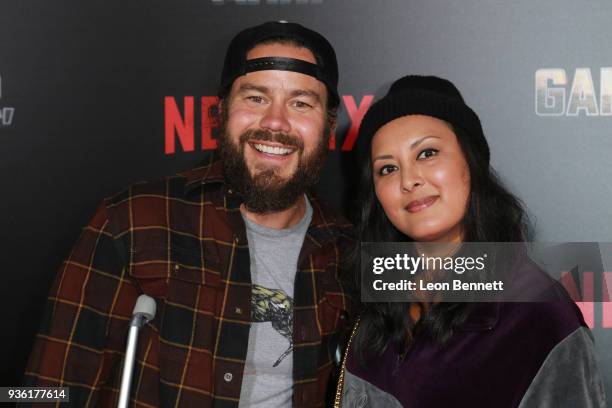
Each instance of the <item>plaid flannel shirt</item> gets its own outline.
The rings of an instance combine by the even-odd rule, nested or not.
[[[118,400],[122,362],[132,310],[137,297],[143,293],[155,297],[157,304],[157,316],[140,331],[131,395],[133,407],[173,406],[200,407],[238,407],[251,319],[251,295],[250,264],[245,226],[239,211],[241,201],[224,183],[220,161],[207,166],[181,173],[156,183],[140,183],[105,201],[87,226],[52,286],[41,329],[37,336],[26,372],[24,386],[68,386],[72,406],[115,406]],[[300,253],[295,281],[293,331],[293,407],[316,407],[324,405],[337,339],[348,325],[349,299],[338,279],[344,256],[355,243],[351,238],[351,227],[323,209],[319,202],[312,198],[313,216]]]

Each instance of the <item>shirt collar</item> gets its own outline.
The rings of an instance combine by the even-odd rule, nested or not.
[[[307,237],[315,246],[320,247],[329,242],[336,240],[339,235],[347,233],[345,230],[350,224],[343,225],[338,223],[341,218],[333,215],[323,207],[319,200],[311,194],[307,194],[313,210],[312,220],[307,233]],[[225,180],[223,174],[223,165],[222,161],[211,158],[211,161],[205,165],[180,174],[186,178],[185,191],[186,195],[192,193],[200,188],[210,185],[224,184]],[[226,189],[227,194],[232,195],[231,189]]]
[[[200,187],[212,184],[224,183],[223,168],[222,162],[219,160],[213,161],[211,158],[211,162],[203,166],[185,172],[180,175],[186,176],[185,193],[186,195],[191,193]]]

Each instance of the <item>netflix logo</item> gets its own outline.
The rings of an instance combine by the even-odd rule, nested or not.
[[[164,99],[164,132],[165,136],[164,150],[167,155],[174,154],[178,151],[187,152],[213,150],[217,148],[217,141],[215,137],[215,131],[219,126],[218,118],[212,114],[218,102],[218,98],[214,96],[202,96],[198,98],[191,96],[186,96],[179,98],[167,95]],[[350,121],[350,125],[345,135],[338,137],[335,133],[330,136],[329,150],[352,151],[357,137],[359,127],[364,116],[373,101],[373,95],[365,95],[357,99],[350,95],[343,95],[339,114],[344,109]],[[199,112],[200,122],[196,125],[196,112]]]

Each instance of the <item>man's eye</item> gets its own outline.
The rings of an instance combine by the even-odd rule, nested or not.
[[[261,96],[251,95],[253,96],[250,96],[246,97],[247,100],[251,102],[256,104],[260,104],[264,102],[264,98]]]
[[[380,168],[378,172],[381,176],[387,175],[391,173],[396,170],[396,166],[390,165],[385,165]]]
[[[418,154],[417,159],[428,159],[435,156],[439,153],[439,150],[431,148],[430,148],[422,151]]]
[[[307,109],[312,108],[312,105],[303,101],[297,100],[293,102],[293,106],[296,108],[301,109]]]

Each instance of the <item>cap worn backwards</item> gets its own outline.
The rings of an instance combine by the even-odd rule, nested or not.
[[[328,91],[330,108],[337,108],[339,101],[337,88],[338,82],[338,67],[335,53],[333,47],[321,34],[295,23],[282,22],[269,22],[243,30],[234,37],[227,50],[219,86],[218,97],[223,98],[227,96],[235,79],[250,72],[266,70],[281,70],[297,72],[314,77],[325,84]],[[295,42],[308,48],[313,54],[317,63],[315,64],[299,59],[274,56],[252,59],[247,59],[247,53],[258,44],[274,39],[283,39]]]

